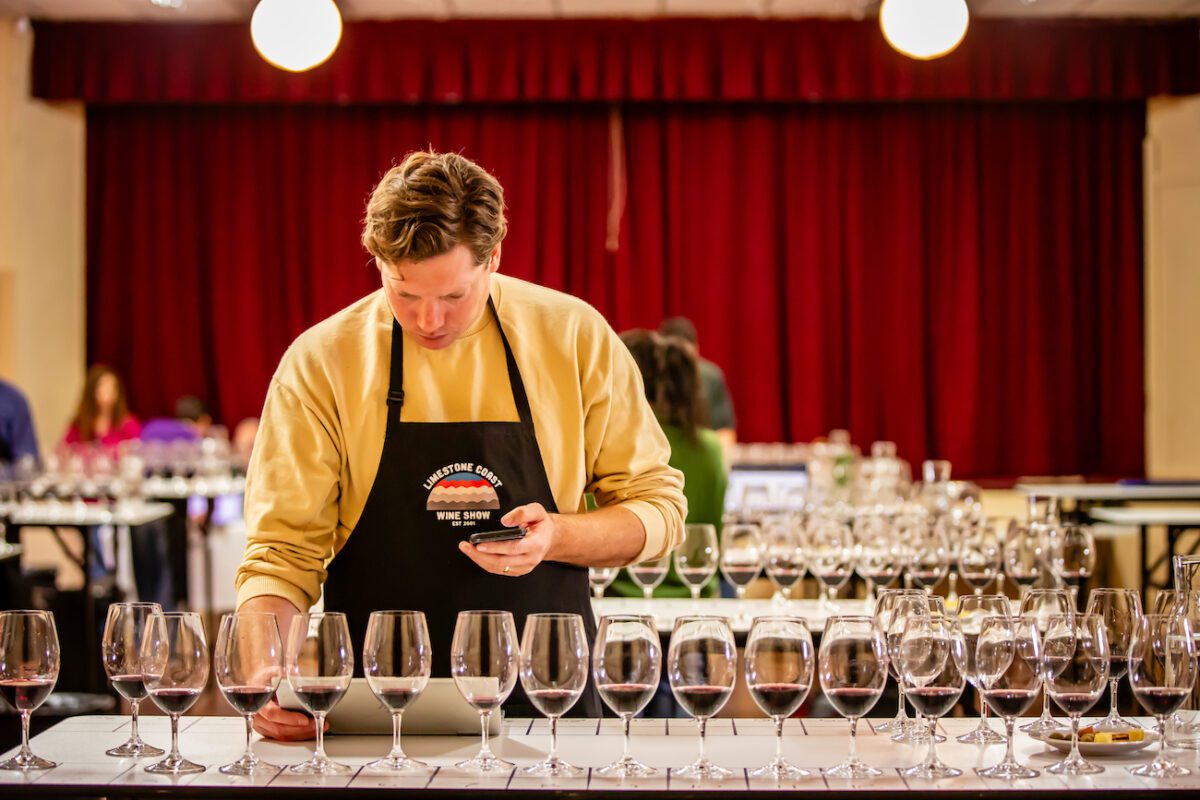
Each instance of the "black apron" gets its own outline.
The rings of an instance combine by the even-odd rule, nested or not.
[[[346,613],[353,644],[360,655],[370,612],[387,608],[425,611],[433,650],[433,676],[449,676],[451,639],[459,610],[498,609],[513,612],[518,639],[523,634],[526,615],[543,612],[577,613],[583,617],[589,647],[594,643],[596,630],[586,568],[545,560],[526,576],[512,577],[487,573],[457,549],[470,533],[500,528],[500,517],[515,507],[537,501],[553,514],[557,509],[537,443],[524,383],[490,297],[487,311],[495,317],[505,352],[509,380],[519,422],[414,423],[400,420],[403,403],[403,332],[393,319],[386,431],[380,464],[361,517],[341,551],[330,562],[324,587],[325,609]],[[602,710],[591,679],[571,715],[598,717]],[[504,711],[511,716],[535,715],[518,681]],[[361,659],[356,659],[356,673],[361,675]],[[484,391],[504,391],[499,385]]]

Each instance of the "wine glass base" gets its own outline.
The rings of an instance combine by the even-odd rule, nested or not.
[[[180,757],[173,758],[169,757],[160,761],[145,767],[144,771],[148,773],[173,775],[201,773],[205,771],[207,767]]]
[[[106,755],[113,757],[124,758],[135,758],[161,756],[165,755],[165,751],[157,747],[148,744],[143,741],[131,739],[121,745],[110,749],[106,751]]]
[[[1067,726],[1051,717],[1040,717],[1035,721],[1027,724],[1020,727],[1019,730],[1033,735],[1046,734],[1067,728]]]
[[[1105,768],[1080,757],[1075,758],[1068,758],[1055,763],[1046,768],[1045,771],[1050,774],[1071,776],[1099,774],[1104,772]]]
[[[1005,737],[986,727],[979,727],[965,734],[956,737],[956,741],[962,743],[980,745],[998,745],[1005,744],[1007,740]]]
[[[1040,775],[1039,771],[1013,761],[1009,762],[1002,762],[992,767],[984,769],[975,769],[979,777],[1004,780],[1034,779]]]
[[[906,726],[891,737],[891,741],[899,743],[916,744],[928,744],[931,735],[926,724],[917,720],[910,720]],[[934,743],[941,743],[945,741],[945,737],[940,734],[935,734]]]
[[[907,716],[898,716],[888,720],[877,724],[872,721],[871,726],[876,733],[889,733],[898,732],[904,729],[910,721]]]
[[[732,771],[722,767],[706,759],[701,759],[691,764],[673,771],[672,776],[693,780],[723,780],[733,775]]]
[[[938,761],[931,764],[922,763],[900,771],[901,775],[905,777],[934,780],[939,779],[957,777],[962,774],[962,770],[947,765]]]
[[[602,777],[631,778],[647,777],[657,774],[658,770],[642,763],[631,757],[625,757],[594,771],[594,773]]]
[[[340,775],[354,773],[354,768],[331,760],[326,757],[314,757],[307,761],[291,766],[288,771],[295,774],[320,775]]]
[[[884,774],[882,770],[877,769],[857,760],[851,760],[827,769],[824,774],[828,777],[849,780],[862,780],[880,777]]]
[[[31,771],[51,769],[58,766],[58,764],[30,753],[27,755],[18,755],[5,761],[0,764],[0,770],[17,771]]]
[[[491,774],[501,772],[509,772],[515,767],[513,763],[492,755],[486,756],[477,756],[471,759],[455,763],[455,767],[461,770],[478,774]]]
[[[753,779],[783,781],[792,781],[812,776],[812,772],[792,765],[781,759],[770,763],[766,765],[749,771],[748,776]]]
[[[522,769],[521,773],[528,776],[555,778],[567,778],[578,777],[586,773],[583,769],[560,760],[547,760]]]
[[[394,775],[426,775],[432,773],[432,768],[427,764],[418,760],[402,756],[396,757],[388,756],[370,762],[364,765],[364,770],[375,772],[382,772]]]
[[[1143,727],[1135,721],[1129,720],[1119,716],[1111,716],[1111,715],[1095,723],[1091,726],[1098,732],[1121,732],[1133,729],[1141,730]]]
[[[277,773],[281,771],[282,767],[256,758],[250,759],[243,757],[237,761],[220,767],[218,771],[223,774],[250,776],[248,775]]]
[[[1138,767],[1131,767],[1127,768],[1130,774],[1141,777],[1158,778],[1175,778],[1190,775],[1192,771],[1169,761],[1157,759],[1155,761]]]

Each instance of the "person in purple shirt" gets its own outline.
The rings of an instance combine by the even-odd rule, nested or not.
[[[142,429],[140,437],[143,442],[160,442],[165,444],[177,441],[197,441],[204,437],[211,426],[212,419],[201,400],[191,395],[178,398],[175,404],[175,414],[173,418],[160,417],[147,421]]]
[[[27,457],[32,457],[35,462],[40,462],[40,455],[33,421],[26,397],[17,387],[8,382],[0,380],[0,463],[16,463]]]

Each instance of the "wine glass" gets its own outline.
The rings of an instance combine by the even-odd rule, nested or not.
[[[585,773],[582,769],[562,761],[558,755],[557,720],[576,703],[586,686],[588,674],[588,644],[582,618],[579,614],[546,613],[527,616],[521,645],[520,676],[522,686],[531,703],[548,717],[551,736],[551,748],[546,760],[523,770],[528,775],[548,777],[575,777]]]
[[[952,510],[935,518],[933,527],[939,534],[946,547],[946,564],[948,588],[947,587],[946,601],[951,604],[957,604],[958,598],[957,588],[959,559],[963,544],[971,533],[972,521],[958,510]]]
[[[1050,696],[1069,715],[1072,729],[1072,747],[1069,756],[1047,768],[1049,773],[1062,775],[1085,775],[1103,772],[1104,768],[1083,759],[1078,750],[1078,733],[1080,717],[1098,701],[1104,690],[1108,676],[1110,657],[1103,619],[1094,615],[1069,614],[1050,617],[1043,639],[1043,660],[1048,679],[1047,685]]]
[[[146,767],[145,772],[176,775],[203,772],[207,767],[182,758],[178,745],[179,718],[197,702],[208,681],[210,669],[210,653],[200,615],[194,612],[168,612],[150,616],[146,621],[147,630],[143,635],[141,647],[141,664],[146,687],[154,703],[170,717],[172,741],[170,753],[162,760]]]
[[[965,673],[966,667],[965,642],[953,619],[931,615],[909,617],[905,623],[899,647],[898,670],[902,677],[902,687],[909,701],[928,724],[928,748],[926,760],[901,772],[906,777],[933,779],[955,777],[962,774],[960,769],[950,767],[939,760],[936,753],[936,727],[938,719],[954,707],[960,698],[966,682]]]
[[[57,764],[34,754],[29,747],[29,732],[30,716],[50,695],[58,678],[60,665],[59,643],[53,616],[50,612],[33,610],[0,611],[0,694],[20,715],[22,737],[20,750],[16,755],[0,764],[0,769],[26,772],[54,768]]]
[[[1188,620],[1196,646],[1198,656],[1200,656],[1200,592],[1173,590],[1163,590],[1156,595],[1152,608],[1153,614],[1180,616]],[[1189,715],[1193,721],[1186,721],[1179,712],[1173,714],[1168,726],[1168,746],[1190,749],[1200,748],[1200,722],[1194,721],[1196,713],[1192,708]],[[1198,663],[1198,675],[1200,675],[1200,663]]]
[[[683,778],[722,780],[734,773],[709,761],[705,751],[706,727],[708,719],[722,709],[732,693],[736,678],[737,656],[733,632],[726,618],[711,616],[685,616],[677,618],[669,644],[667,666],[669,683],[676,700],[699,724],[699,755],[695,762],[674,772]]]
[[[756,617],[752,626],[745,649],[745,675],[748,688],[757,705],[776,724],[776,753],[773,761],[749,772],[751,777],[779,780],[792,780],[811,775],[808,771],[794,766],[787,762],[782,753],[784,723],[803,703],[811,688],[815,664],[812,638],[804,619],[792,616]]]
[[[889,658],[888,665],[894,679],[899,686],[900,677],[895,671],[895,660],[891,652],[891,642],[889,632],[896,617],[896,610],[901,602],[901,598],[911,598],[913,603],[921,603],[914,606],[919,611],[925,601],[925,591],[916,589],[886,589],[880,595],[873,614],[873,619],[876,626],[884,635],[889,647]],[[911,721],[907,715],[903,691],[897,690],[899,700],[897,714],[892,720],[874,725],[875,732],[894,732],[901,734],[906,732]]]
[[[674,552],[674,565],[679,578],[689,586],[693,601],[699,601],[702,589],[715,576],[718,565],[718,540],[715,526],[708,524],[689,524],[685,526],[684,540]]]
[[[634,759],[630,752],[630,725],[632,718],[646,706],[654,695],[660,680],[662,657],[659,637],[652,617],[638,615],[615,615],[601,617],[592,656],[593,678],[602,699],[623,723],[623,756],[595,772],[606,777],[643,777],[655,774],[657,770]]]
[[[671,556],[669,552],[657,558],[647,560],[628,566],[627,570],[632,580],[643,589],[644,599],[650,600],[653,596],[654,589],[662,583],[666,577],[669,567]]]
[[[1019,586],[1022,597],[1033,585],[1041,575],[1044,561],[1043,538],[1040,531],[1028,525],[1014,522],[1009,528],[1003,544],[1004,573]]]
[[[836,612],[838,608],[835,600],[837,591],[846,584],[854,570],[855,545],[851,528],[837,519],[815,519],[808,531],[807,551],[810,571],[826,587],[820,605],[828,613]]]
[[[510,771],[514,765],[492,753],[489,745],[488,728],[490,715],[500,708],[515,686],[519,670],[519,645],[512,614],[506,611],[472,610],[458,613],[451,648],[451,673],[458,689],[468,703],[479,711],[481,723],[481,749],[475,757],[455,764],[458,768],[481,774]]]
[[[1067,591],[1063,589],[1030,589],[1020,603],[1019,614],[1034,621],[1041,635],[1045,635],[1050,619],[1057,615],[1073,613],[1073,604]],[[1043,710],[1038,720],[1022,726],[1020,730],[1034,735],[1047,734],[1063,727],[1051,714],[1050,703],[1050,693],[1043,685]]]
[[[878,515],[870,515],[859,518],[855,528],[855,568],[859,575],[867,584],[867,600],[872,604],[876,602],[879,589],[888,587],[899,577],[909,558],[903,543],[894,533],[886,518]]]
[[[354,669],[354,656],[346,616],[339,611],[295,615],[291,621],[286,649],[286,668],[288,681],[298,700],[314,717],[316,732],[316,744],[312,758],[290,768],[291,773],[326,775],[351,773],[353,768],[329,759],[324,748],[324,721],[326,713],[336,706],[349,688]]]
[[[794,587],[801,579],[805,570],[804,548],[797,531],[790,520],[784,519],[769,525],[766,530],[766,572],[777,590],[776,597],[786,603],[791,600],[791,594]]]
[[[981,777],[1009,780],[1036,778],[1039,772],[1016,761],[1013,751],[1015,719],[1025,713],[1035,701],[1043,682],[1043,671],[1040,635],[1034,620],[1022,617],[990,616],[982,620],[976,646],[975,665],[984,701],[1004,720],[1006,731],[1006,752],[1004,760],[997,765],[977,771]]]
[[[1165,778],[1185,776],[1192,772],[1165,757],[1167,718],[1181,707],[1192,691],[1196,676],[1196,649],[1190,624],[1186,617],[1179,615],[1148,615],[1138,619],[1133,630],[1129,652],[1129,674],[1135,697],[1157,720],[1160,745],[1157,757],[1150,763],[1129,770],[1132,774],[1144,777]]]
[[[914,583],[929,593],[947,574],[951,558],[950,549],[941,526],[916,518],[901,527],[901,535],[911,543],[910,554],[909,573]]]
[[[955,613],[965,641],[966,669],[966,677],[979,693],[982,687],[975,657],[978,638],[984,619],[994,616],[1008,616],[1011,612],[1008,598],[1002,595],[973,594],[961,598]],[[978,727],[972,731],[957,737],[958,742],[983,745],[1000,744],[1006,740],[988,726],[988,704],[981,701],[980,720]],[[964,579],[969,580],[964,570]]]
[[[983,594],[984,590],[999,574],[1003,561],[1002,549],[990,524],[983,522],[968,527],[968,536],[961,542],[958,552],[958,573],[966,583],[972,587],[976,596]]]
[[[818,654],[819,679],[823,692],[837,711],[848,719],[850,726],[849,753],[846,761],[826,771],[828,776],[852,780],[868,779],[883,775],[881,771],[862,762],[856,752],[857,720],[870,711],[879,699],[886,684],[888,656],[884,637],[868,616],[833,616],[828,619]]]
[[[1094,537],[1089,527],[1077,525],[1065,525],[1059,528],[1052,528],[1048,536],[1048,555],[1050,567],[1055,576],[1071,587],[1073,600],[1077,597],[1079,586],[1091,576],[1095,566],[1096,557]]]
[[[900,646],[908,619],[933,616],[945,617],[944,600],[939,596],[926,594],[924,590],[911,590],[894,601],[892,614],[887,628],[879,628],[887,646],[888,668],[896,682],[902,703],[907,699],[900,670]],[[892,741],[916,744],[925,742],[930,735],[928,727],[921,722],[919,717],[914,719],[907,719],[892,735]],[[945,741],[935,730],[933,736],[940,741]]]
[[[368,763],[365,769],[384,771],[389,774],[420,775],[429,772],[429,765],[405,755],[401,743],[402,714],[425,690],[431,673],[432,647],[424,613],[419,611],[389,610],[371,612],[368,621],[363,650],[363,671],[368,684],[377,698],[391,713],[393,724],[392,748],[385,757]]]
[[[109,606],[101,645],[104,668],[115,690],[131,704],[131,734],[126,742],[105,752],[108,756],[118,757],[139,757],[164,755],[164,750],[145,743],[139,736],[138,725],[140,702],[148,696],[141,664],[141,646],[147,620],[153,615],[163,613],[158,603],[114,603]]]
[[[1110,690],[1110,710],[1108,716],[1093,726],[1097,731],[1124,731],[1142,726],[1121,717],[1118,711],[1119,680],[1127,674],[1129,667],[1129,654],[1132,637],[1142,613],[1140,596],[1137,591],[1126,589],[1098,588],[1091,592],[1086,610],[1087,614],[1099,616],[1103,621],[1110,654],[1109,686]]]
[[[759,525],[743,524],[727,525],[723,531],[719,562],[721,571],[728,582],[734,586],[738,600],[744,600],[747,586],[760,576],[763,564],[763,541]]]
[[[246,748],[242,757],[236,762],[220,767],[219,772],[234,775],[251,775],[260,770],[279,771],[278,767],[261,761],[252,750],[253,718],[274,696],[283,675],[284,663],[283,647],[276,617],[273,613],[241,612],[222,615],[214,652],[214,670],[216,681],[226,700],[236,711],[244,716],[246,725]]]
[[[615,579],[619,571],[619,567],[589,567],[589,582],[593,592],[594,597],[598,599],[603,597],[606,589]]]

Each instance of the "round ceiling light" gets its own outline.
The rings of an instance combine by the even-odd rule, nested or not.
[[[880,9],[880,24],[885,38],[894,49],[914,59],[927,60],[943,56],[954,50],[965,36],[969,22],[969,11],[965,0],[884,0]]]
[[[251,22],[251,33],[254,46],[265,60],[277,67],[294,72],[301,72],[314,68],[328,59],[337,48],[342,32],[342,18],[333,0],[261,0],[255,8]]]

